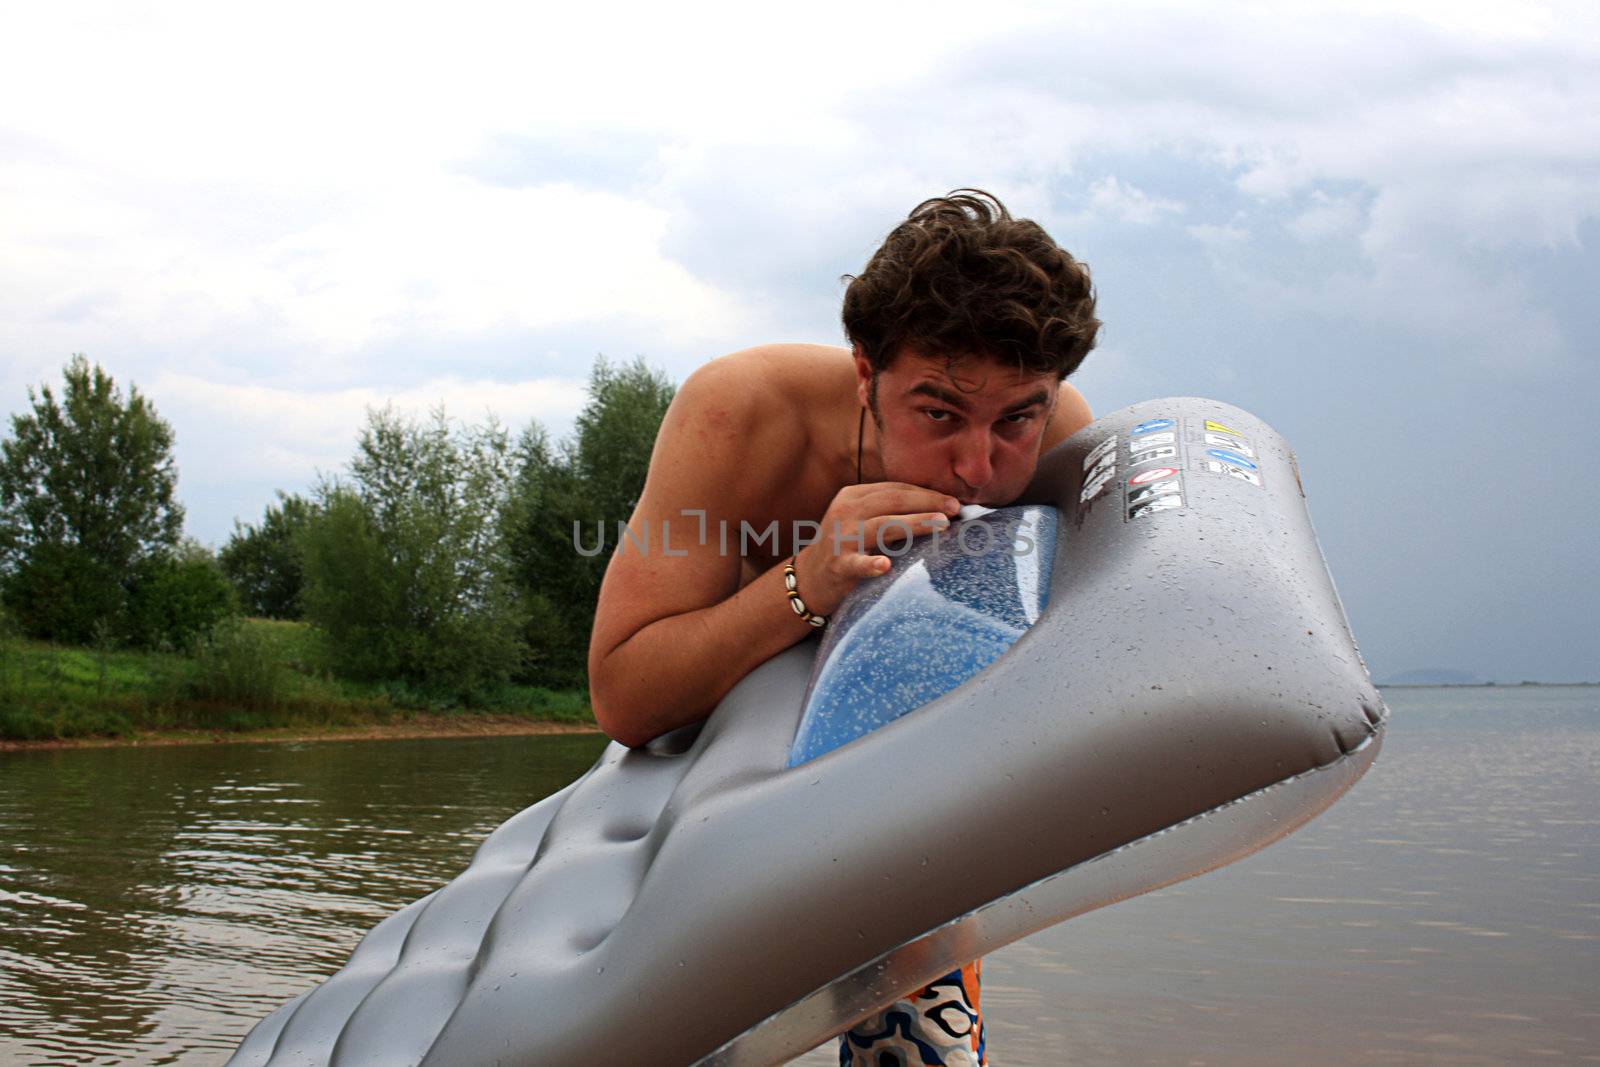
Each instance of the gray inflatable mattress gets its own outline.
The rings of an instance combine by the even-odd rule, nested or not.
[[[773,658],[733,689],[709,720],[632,751],[613,743],[584,777],[498,827],[460,877],[374,927],[341,971],[259,1022],[231,1064],[506,1064],[779,1064],[959,965],[1063,919],[1230,863],[1292,832],[1348,790],[1377,756],[1386,713],[1357,650],[1311,528],[1292,451],[1265,423],[1227,404],[1184,397],[1145,402],[1101,418],[1047,455],[1023,501],[919,540],[843,605],[824,634]]]

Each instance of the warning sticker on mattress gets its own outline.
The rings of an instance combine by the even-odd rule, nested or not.
[[[1257,466],[1252,460],[1236,452],[1224,449],[1208,449],[1206,453],[1208,457],[1251,470],[1256,470]]]
[[[1115,455],[1107,455],[1085,476],[1085,485],[1095,482],[1111,478],[1115,471],[1116,464]]]
[[[1128,502],[1130,506],[1138,504],[1157,496],[1176,494],[1181,491],[1180,482],[1175,478],[1151,483],[1130,490],[1128,497]]]
[[[1162,418],[1142,422],[1129,430],[1130,436],[1139,436],[1161,431],[1174,430],[1176,425],[1175,420]]]
[[[1204,429],[1208,431],[1227,434],[1235,436],[1242,436],[1239,432],[1219,422],[1211,420],[1204,420]]]
[[[1215,446],[1231,450],[1247,457],[1254,458],[1255,454],[1253,448],[1243,439],[1210,432],[1204,434],[1204,440],[1207,445]]]
[[[1084,485],[1079,498],[1080,504],[1086,504],[1101,494],[1112,481],[1112,472],[1108,469],[1103,476],[1089,480]]]
[[[1174,447],[1167,446],[1138,451],[1133,453],[1130,457],[1130,465],[1136,465],[1159,460],[1174,459],[1178,453]]]
[[[1168,494],[1155,497],[1137,505],[1130,506],[1128,510],[1128,516],[1130,520],[1139,518],[1156,512],[1180,508],[1183,506],[1182,496],[1176,494]]]
[[[1104,440],[1089,452],[1084,459],[1082,469],[1086,471],[1098,465],[1100,461],[1109,455],[1113,455],[1117,445],[1117,437],[1113,435]]]
[[[1175,468],[1168,466],[1153,469],[1142,472],[1129,478],[1128,483],[1129,487],[1139,486],[1175,476],[1179,473]]]
[[[1228,463],[1211,460],[1207,460],[1204,465],[1206,470],[1213,473],[1226,474],[1260,487],[1262,483],[1259,473],[1255,470]]]

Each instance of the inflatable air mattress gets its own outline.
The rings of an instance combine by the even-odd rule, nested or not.
[[[1376,758],[1386,713],[1356,648],[1311,529],[1293,453],[1266,424],[1227,404],[1187,398],[1146,402],[1099,419],[1045,457],[1023,501],[919,540],[844,604],[825,633],[770,660],[732,690],[708,721],[632,751],[613,743],[585,776],[496,829],[461,876],[372,929],[342,970],[256,1025],[232,1064],[781,1064],[913,989],[1042,927],[1235,861],[1292,832],[1345,792]]]

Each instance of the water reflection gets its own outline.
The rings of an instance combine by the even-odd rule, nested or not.
[[[1393,717],[1384,752],[1362,784],[1299,833],[1233,866],[1040,932],[986,960],[984,1002],[996,1064],[1503,1064],[1558,1059],[1600,1062],[1600,871],[1600,688],[1386,690]],[[831,1051],[818,1050],[798,1062],[808,1067],[835,1064]]]
[[[9,847],[0,875],[0,1061],[40,1063],[216,1061],[267,1008],[338,968],[361,933],[396,907],[429,892],[466,864],[481,837],[510,814],[565,784],[591,764],[604,742],[594,735],[532,738],[79,750],[6,755],[0,765],[0,836]]]
[[[1297,835],[1227,869],[1048,929],[987,959],[985,1001],[996,1064],[1480,1064],[1597,1056],[1600,1014],[1591,991],[1600,980],[1600,690],[1593,689],[1389,690],[1394,719],[1384,753],[1363,784]],[[462,870],[480,839],[504,818],[580,774],[600,751],[597,736],[41,752],[0,756],[0,1063],[216,1063],[265,1012],[339,967],[365,929]],[[818,1067],[836,1062],[830,1047],[801,1059]]]

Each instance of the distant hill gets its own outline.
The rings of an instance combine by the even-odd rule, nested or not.
[[[1490,680],[1469,672],[1451,669],[1433,668],[1421,668],[1395,674],[1379,681],[1379,685],[1479,685],[1488,683]]]

